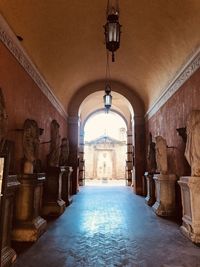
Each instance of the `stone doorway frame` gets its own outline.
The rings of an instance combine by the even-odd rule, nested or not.
[[[101,109],[97,109],[97,110],[92,112],[84,119],[83,123],[80,123],[80,142],[79,153],[79,157],[80,161],[83,160],[84,163],[83,157],[84,159],[84,129],[87,122],[92,116],[105,112],[104,108]],[[121,118],[122,118],[126,125],[127,135],[126,142],[127,140],[127,158],[126,162],[128,161],[131,156],[132,158],[133,153],[129,154],[129,140],[130,130],[131,132],[131,138],[132,136],[132,129],[131,131],[128,127],[128,122],[124,115],[120,113],[120,112],[116,110],[111,108],[110,112],[118,114]],[[128,184],[128,180],[126,177],[127,177],[126,170],[124,170],[125,178],[124,176],[124,179],[126,183],[127,186]],[[83,183],[80,183],[81,177],[80,179],[80,175],[84,175],[84,174],[80,172],[83,170],[79,170],[79,183],[82,185],[84,185],[84,181]],[[131,148],[132,146],[132,141],[131,143]],[[114,168],[113,171],[116,171]],[[83,179],[85,178],[84,176]],[[116,158],[116,155],[115,156]],[[131,173],[131,170],[130,171]]]
[[[143,194],[143,177],[145,169],[145,135],[144,104],[140,97],[135,93],[133,89],[128,86],[127,85],[117,81],[112,81],[112,90],[120,94],[126,98],[130,103],[133,109],[134,113],[132,124],[134,134],[133,139],[134,152],[135,158],[134,157],[135,171],[135,193],[141,195]],[[71,99],[69,104],[68,111],[68,134],[70,154],[69,157],[69,165],[73,167],[72,182],[72,193],[75,194],[78,192],[79,159],[78,154],[79,148],[80,128],[79,109],[82,103],[86,97],[93,93],[97,91],[101,91],[105,84],[105,80],[98,80],[90,83],[80,88],[74,95]]]

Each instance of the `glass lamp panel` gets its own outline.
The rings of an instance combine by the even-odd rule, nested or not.
[[[109,23],[109,27],[108,31],[109,35],[109,42],[116,42],[117,40],[117,23]]]
[[[119,44],[120,40],[120,27],[121,27],[119,23],[117,24],[116,25],[117,29],[116,32],[116,42],[118,42]]]
[[[105,100],[105,106],[111,106],[112,102],[112,98],[111,95],[106,95]]]

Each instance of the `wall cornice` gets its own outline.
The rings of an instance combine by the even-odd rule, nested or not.
[[[62,116],[63,116],[66,120],[68,116],[63,106],[57,98],[52,91],[52,90],[44,78],[39,72],[36,66],[29,57],[28,55],[18,40],[15,34],[11,29],[6,21],[0,13],[0,39],[24,69],[34,81],[51,103]]]
[[[174,79],[164,91],[162,94],[149,110],[147,111],[146,116],[145,114],[146,119],[150,119],[167,101],[171,98],[186,81],[191,77],[200,66],[200,49],[198,49],[198,50],[183,67],[176,77]]]

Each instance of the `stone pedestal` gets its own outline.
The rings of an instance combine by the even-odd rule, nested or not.
[[[171,174],[167,175],[161,174],[155,174],[153,178],[155,180],[156,196],[156,201],[154,205],[152,207],[155,212],[158,216],[174,216],[175,214],[175,183],[177,179],[175,175]]]
[[[199,244],[200,242],[200,177],[181,177],[179,181],[178,182],[181,188],[181,194],[183,210],[182,224],[181,228],[181,232],[186,236],[193,242]]]
[[[19,180],[21,184],[17,193],[16,197],[14,223],[14,228],[12,232],[12,239],[16,241],[33,242],[37,240],[43,233],[46,229],[46,221],[40,216],[41,212],[42,199],[43,189],[43,184],[45,180],[45,174],[24,174],[19,176]]]
[[[132,171],[131,169],[131,172],[132,179],[131,188],[132,186],[134,191],[135,183],[135,172],[134,167]]]
[[[146,171],[144,175],[146,179],[147,189],[147,194],[145,200],[146,204],[150,206],[151,206],[155,203],[156,199],[155,194],[155,182],[153,178],[153,174],[147,172]]]
[[[62,177],[65,172],[65,167],[49,167],[46,173],[46,179],[44,187],[43,209],[43,212],[42,212],[44,216],[59,216],[64,212],[65,208],[65,203],[61,196],[62,190]]]
[[[5,189],[2,200],[1,219],[1,267],[6,267],[11,266],[11,264],[15,261],[16,257],[16,255],[15,251],[11,248],[11,232],[12,226],[13,212],[14,198],[15,192],[17,188],[20,184],[17,179],[18,178],[14,175],[10,175],[12,176],[8,176],[6,189]]]
[[[127,186],[131,186],[132,184],[132,170],[133,168],[132,161],[126,161],[126,184]]]
[[[147,194],[147,184],[145,176],[143,176],[142,179],[142,192],[143,196],[146,196]]]
[[[70,205],[72,201],[71,184],[72,183],[71,180],[71,175],[73,170],[72,167],[68,166],[65,166],[65,171],[62,176],[62,189],[61,196],[64,201],[65,201],[66,205],[66,206]]]

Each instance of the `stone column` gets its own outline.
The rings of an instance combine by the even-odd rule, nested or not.
[[[112,152],[112,168],[113,166],[112,171],[112,179],[115,179],[113,180],[118,179],[120,178],[118,176],[117,178],[116,169],[116,153],[114,149]]]
[[[135,169],[135,190],[136,194],[143,195],[143,175],[145,171],[145,134],[144,117],[138,116],[134,116],[134,135],[133,139],[135,141],[133,142],[135,149],[134,153],[135,157],[135,161],[134,163]]]
[[[127,158],[126,165],[127,177],[126,175],[127,179],[127,185],[130,186],[131,186],[132,182],[132,178],[133,162],[133,151],[132,134],[132,130],[130,129],[128,130],[127,131]]]
[[[69,148],[69,165],[72,166],[73,170],[72,177],[72,194],[76,194],[78,191],[78,183],[79,165],[78,151],[79,137],[79,118],[78,116],[76,117],[69,117],[68,120],[68,130]]]
[[[12,239],[16,241],[33,242],[37,240],[46,229],[46,221],[40,216],[41,212],[41,205],[43,190],[43,183],[45,179],[45,174],[24,174],[19,176],[19,180],[21,184],[18,191],[17,191],[15,207],[14,216],[14,225],[12,233]]]
[[[134,167],[132,171],[131,170],[132,178],[132,182],[131,186],[133,187],[133,190],[135,190],[135,172]]]
[[[186,236],[193,242],[199,244],[200,242],[200,177],[194,176],[190,176],[192,177],[181,177],[179,181],[178,182],[181,188],[181,192],[183,211],[182,224],[181,228],[181,232]]]
[[[175,175],[171,174],[154,174],[153,180],[154,179],[155,180],[156,194],[156,201],[152,208],[158,216],[174,216],[175,214],[175,184],[177,179]]]
[[[84,133],[82,129],[80,132],[80,136],[79,151],[79,185],[82,186],[85,184],[85,176],[84,171],[85,167],[84,154]]]
[[[144,175],[146,179],[147,189],[147,195],[145,199],[146,204],[150,206],[151,206],[155,203],[156,199],[155,194],[155,182],[153,178],[153,174],[147,172],[146,171]]]
[[[94,150],[94,154],[93,163],[94,168],[93,169],[93,179],[98,179],[97,166],[98,152],[95,148]]]

